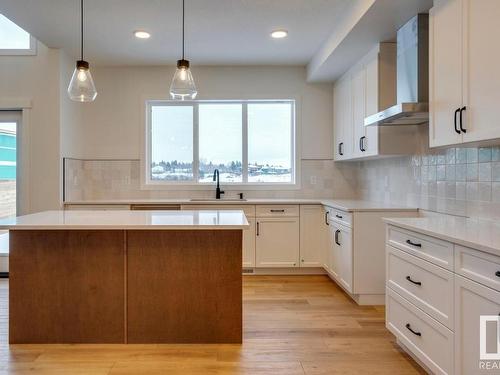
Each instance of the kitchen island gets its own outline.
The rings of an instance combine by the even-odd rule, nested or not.
[[[48,211],[0,221],[0,229],[10,230],[9,317],[9,343],[240,343],[242,339],[242,230],[249,226],[243,211],[215,211]]]

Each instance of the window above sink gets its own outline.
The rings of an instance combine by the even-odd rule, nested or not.
[[[295,187],[297,178],[295,100],[226,100],[210,101],[204,100],[190,101],[151,100],[146,102],[146,113],[145,146],[143,156],[143,187],[175,189],[184,186],[198,190],[204,186],[212,187],[212,177],[215,169],[220,170],[220,183],[229,186],[244,188],[282,186]]]

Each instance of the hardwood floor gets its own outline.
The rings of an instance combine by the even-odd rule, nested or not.
[[[416,363],[398,348],[393,337],[384,327],[384,307],[357,306],[333,283],[325,276],[245,276],[243,284],[244,340],[242,345],[224,344],[200,345],[16,345],[8,346],[8,281],[0,280],[0,374],[109,375],[129,375],[252,374],[292,375],[369,374],[425,374]]]

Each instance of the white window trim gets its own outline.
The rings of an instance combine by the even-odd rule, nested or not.
[[[37,55],[37,41],[31,34],[30,36],[30,48],[28,49],[1,49],[0,47],[0,56],[32,56]]]
[[[151,127],[150,110],[151,105],[195,105],[194,111],[198,110],[197,104],[204,103],[241,103],[245,104],[256,103],[288,102],[293,101],[295,105],[292,108],[292,137],[291,141],[292,169],[292,182],[281,183],[277,182],[250,183],[246,182],[221,182],[225,191],[283,190],[297,190],[301,188],[300,159],[300,131],[301,127],[299,123],[300,115],[300,98],[292,97],[285,99],[225,99],[184,101],[162,100],[145,97],[141,99],[143,118],[141,137],[142,148],[141,153],[141,190],[213,190],[213,183],[201,183],[197,181],[199,144],[197,116],[194,117],[193,130],[193,182],[159,181],[151,180],[148,167],[151,163],[151,139],[149,135]],[[247,159],[247,139],[248,134],[246,110],[248,105],[243,105],[243,127],[242,132],[243,152],[242,159]],[[249,167],[245,164],[247,160],[242,160],[242,173]]]

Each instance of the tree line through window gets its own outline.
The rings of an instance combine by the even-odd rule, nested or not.
[[[150,169],[149,180],[153,183],[211,183],[214,170],[218,169],[220,173],[220,180],[227,183],[246,184],[254,184],[293,183],[295,178],[294,159],[295,128],[294,123],[295,103],[291,100],[283,101],[236,101],[214,102],[199,101],[182,103],[170,101],[156,101],[148,103],[149,125],[149,157]]]

